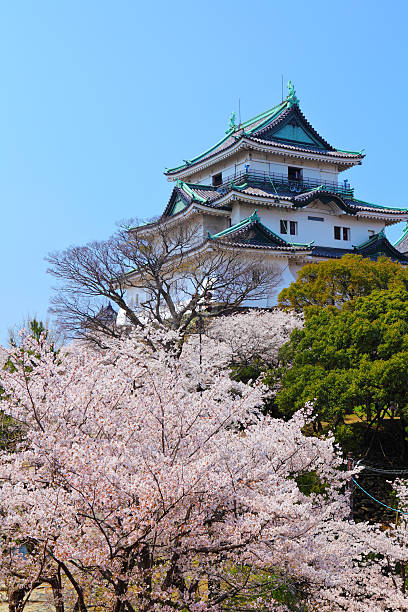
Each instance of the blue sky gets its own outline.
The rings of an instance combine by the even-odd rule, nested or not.
[[[46,252],[110,236],[117,220],[160,214],[172,189],[161,172],[199,153],[223,136],[232,110],[237,110],[240,97],[243,120],[276,104],[281,98],[281,76],[294,82],[301,108],[317,130],[337,148],[366,151],[365,163],[347,174],[359,198],[378,203],[408,207],[407,174],[407,37],[408,3],[401,1],[352,0],[339,3],[311,0],[285,2],[272,0],[204,2],[171,1],[141,2],[121,0],[0,1],[0,185],[1,227],[0,254],[2,281],[0,342],[6,342],[7,329],[33,314],[46,319],[53,281],[46,273]]]

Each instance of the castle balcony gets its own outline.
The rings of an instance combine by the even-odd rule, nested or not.
[[[304,177],[297,179],[289,179],[287,175],[276,173],[269,173],[250,170],[243,172],[239,172],[224,178],[221,184],[217,186],[217,190],[221,193],[226,193],[238,187],[239,188],[245,185],[261,188],[277,195],[295,195],[313,190],[320,191],[324,191],[338,194],[346,198],[353,198],[354,194],[354,190],[349,184],[347,180],[342,183],[327,181],[323,183],[316,179]]]

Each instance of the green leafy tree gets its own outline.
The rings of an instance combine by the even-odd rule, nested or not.
[[[388,258],[382,257],[375,261],[356,255],[348,254],[338,260],[334,259],[306,265],[300,270],[296,281],[282,291],[279,296],[279,306],[302,311],[306,306],[315,305],[323,307],[331,305],[338,306],[349,300],[368,295],[375,290],[392,288],[398,286],[408,289],[408,271],[401,265],[393,262]]]
[[[371,427],[378,428],[385,418],[395,418],[400,426],[402,441],[402,454],[406,454],[406,427],[408,420],[408,291],[401,287],[388,290],[374,291],[367,296],[345,303],[341,309],[331,306],[325,308],[311,307],[305,310],[305,328],[294,330],[290,341],[281,350],[281,369],[276,403],[281,412],[290,414],[309,401],[314,402],[318,426],[325,422],[335,429],[343,425],[345,416],[357,413],[365,423]]]

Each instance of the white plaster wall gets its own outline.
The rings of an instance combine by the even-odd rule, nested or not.
[[[253,170],[258,172],[262,172],[271,174],[275,173],[287,177],[289,166],[302,168],[302,173],[304,178],[312,179],[320,183],[324,183],[328,182],[333,183],[338,183],[338,173],[334,168],[322,169],[318,167],[311,167],[303,164],[295,160],[289,160],[285,163],[273,162],[260,159],[254,158],[248,162],[249,166],[249,170]]]
[[[327,162],[323,160],[318,161],[297,159],[282,155],[270,153],[254,151],[239,152],[235,155],[212,165],[212,166],[198,172],[194,172],[188,177],[184,179],[187,182],[206,185],[212,185],[212,175],[222,172],[224,177],[232,176],[236,173],[245,171],[245,164],[249,164],[249,168],[256,171],[268,173],[274,172],[286,176],[288,171],[288,166],[293,166],[302,168],[304,177],[308,178],[312,178],[322,183],[327,182],[337,182],[339,173],[336,165]]]
[[[293,274],[289,258],[269,256],[263,258],[262,263],[272,269],[277,275],[276,284],[274,283],[270,290],[268,297],[260,300],[247,300],[242,303],[242,306],[264,308],[269,308],[277,305],[279,293],[291,283],[296,280],[296,272]],[[256,262],[257,258],[256,254],[248,254],[248,259]]]
[[[245,170],[244,166],[246,162],[246,158],[241,155],[241,156],[233,160],[229,159],[214,165],[212,167],[190,176],[186,181],[192,183],[206,185],[212,185],[212,176],[220,172],[223,174],[223,180]]]
[[[378,233],[384,226],[384,221],[359,218],[343,213],[334,205],[335,212],[330,211],[328,206],[308,206],[300,210],[292,209],[287,210],[273,207],[268,208],[249,204],[237,203],[233,207],[231,220],[233,224],[237,223],[251,215],[256,208],[263,224],[289,242],[307,243],[314,241],[315,245],[327,246],[341,248],[351,248],[365,242],[369,237],[368,229]],[[298,221],[298,233],[295,237],[288,234],[280,234],[280,219]],[[346,227],[350,228],[350,241],[334,240],[334,226]],[[308,220],[308,216],[322,217],[324,222]]]

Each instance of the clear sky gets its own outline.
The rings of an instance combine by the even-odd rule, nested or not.
[[[8,328],[22,321],[30,313],[46,319],[53,281],[46,273],[46,252],[110,236],[117,220],[160,214],[172,190],[162,171],[208,148],[225,133],[232,109],[238,111],[239,97],[243,121],[281,101],[281,75],[293,81],[304,112],[321,135],[337,148],[366,151],[364,164],[345,175],[356,188],[356,196],[372,202],[408,207],[407,172],[407,121],[408,5],[407,1],[347,0],[339,3],[314,0],[205,1],[69,0],[0,0],[0,188],[1,226],[0,257],[2,276],[0,308],[0,342],[6,342]],[[393,239],[399,228],[388,233]]]

